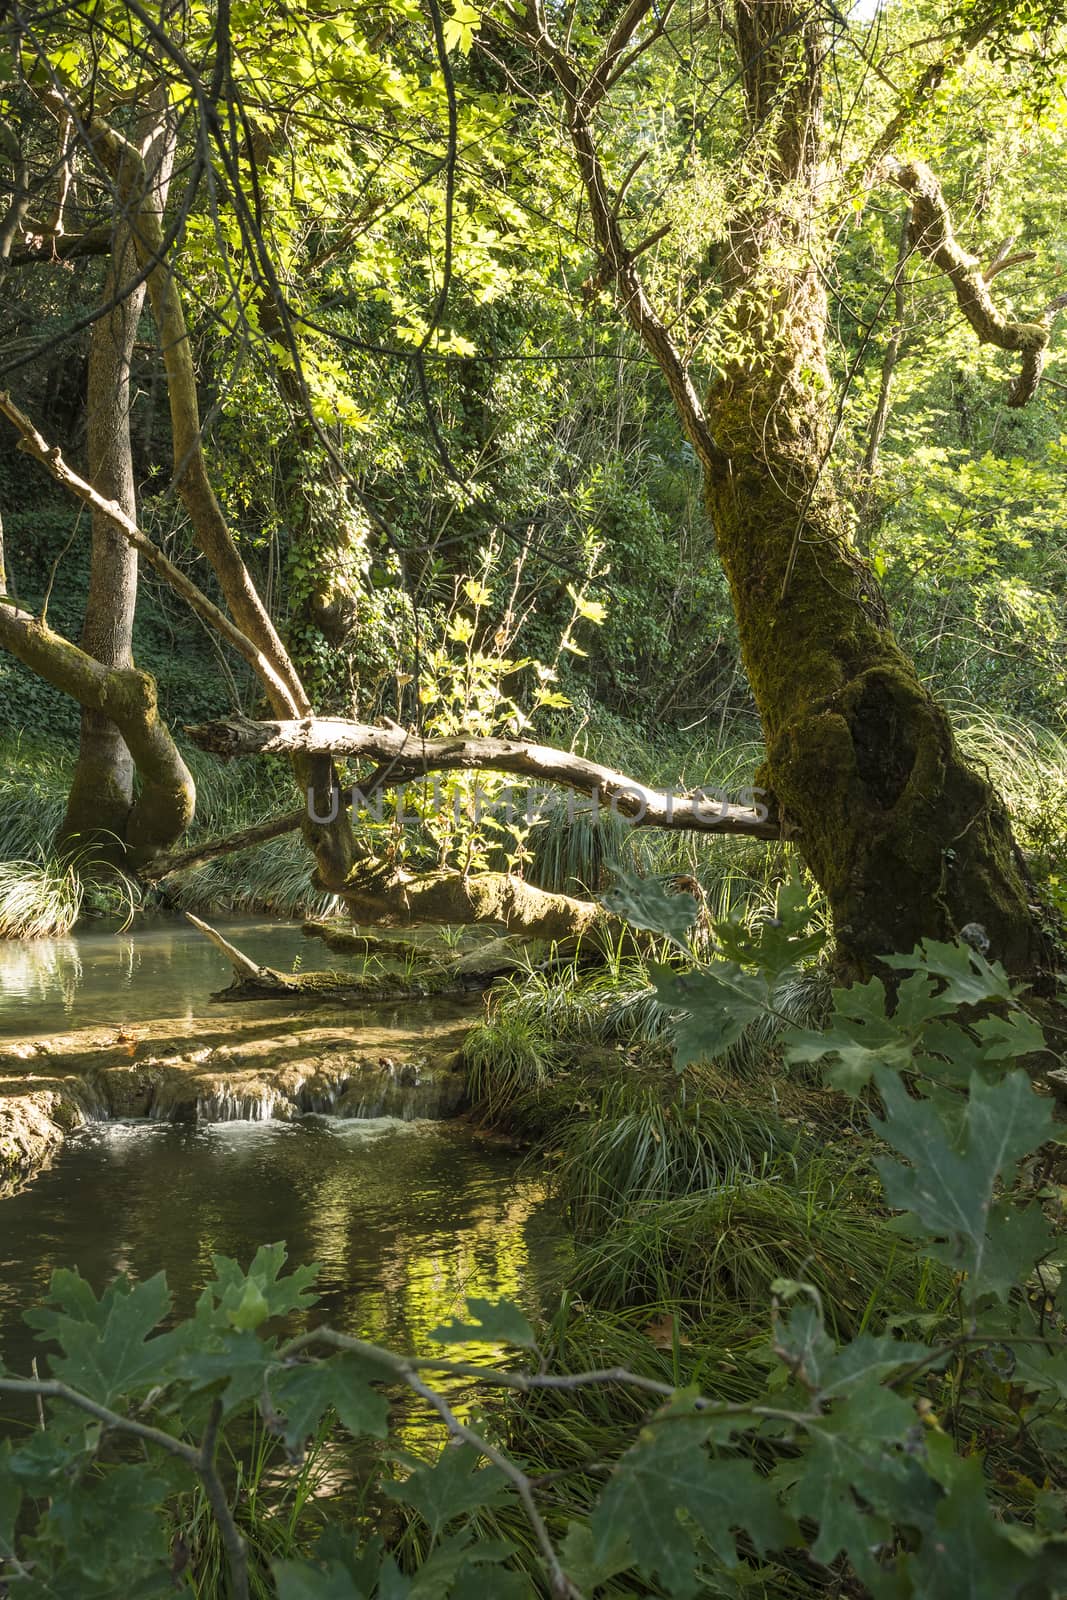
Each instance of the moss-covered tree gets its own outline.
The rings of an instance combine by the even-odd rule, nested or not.
[[[892,153],[917,104],[995,26],[994,10],[953,34],[883,132],[861,172],[836,168],[824,125],[823,94],[833,16],[800,0],[734,0],[717,22],[741,91],[735,137],[728,233],[718,265],[724,324],[717,375],[703,398],[643,283],[637,259],[646,245],[627,245],[618,216],[627,179],[612,184],[602,157],[597,119],[609,92],[666,32],[668,15],[644,0],[631,0],[592,59],[588,42],[566,44],[540,3],[508,24],[549,69],[561,93],[599,258],[598,274],[654,355],[703,469],[706,500],[736,614],[744,662],[767,742],[763,776],[785,836],[794,836],[830,903],[841,948],[862,970],[881,952],[912,949],[921,937],[953,938],[971,923],[982,927],[993,952],[1016,972],[1037,972],[1048,959],[1047,937],[1035,913],[1034,894],[1003,804],[984,776],[962,758],[947,714],[922,683],[898,643],[875,574],[856,548],[851,511],[828,468],[839,420],[827,357],[827,269],[841,225],[840,195],[884,181],[904,189],[911,203],[910,244],[946,274],[978,338],[1019,354],[1022,368],[1009,403],[1023,404],[1037,386],[1055,304],[1031,323],[1015,323],[999,312],[976,262],[956,243],[940,189],[928,168],[897,161]]]

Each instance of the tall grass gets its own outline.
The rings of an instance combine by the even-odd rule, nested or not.
[[[492,1019],[502,1023],[533,1024],[550,1039],[569,1044],[590,1043],[601,1045],[659,1044],[667,1048],[673,1035],[674,1015],[659,1002],[646,962],[630,958],[590,970],[575,962],[555,972],[531,971],[505,980],[494,989]],[[832,980],[829,968],[817,965],[798,973],[786,974],[775,991],[773,1008],[750,1024],[740,1039],[715,1059],[736,1077],[755,1077],[772,1063],[781,1033],[789,1023],[815,1027],[828,1009]]]
[[[330,1440],[330,1414],[320,1424],[299,1462],[288,1461],[277,1438],[254,1417],[249,1438],[243,1451],[228,1445],[224,1470],[231,1481],[235,1518],[247,1548],[250,1600],[273,1600],[278,1591],[270,1568],[276,1560],[305,1556],[322,1529],[331,1489],[340,1475],[343,1481],[351,1477],[351,1461],[345,1459],[345,1448]],[[182,1590],[204,1600],[218,1600],[229,1593],[228,1561],[215,1517],[200,1486],[168,1506],[175,1548],[185,1563]]]
[[[35,858],[0,860],[0,938],[37,938],[65,934],[75,925],[81,912],[84,892],[82,878],[72,863],[39,856]]]
[[[180,909],[209,914],[220,912],[265,913],[281,916],[321,919],[336,914],[342,905],[338,895],[316,888],[312,880],[313,861],[302,838],[296,833],[270,841],[253,849],[222,856],[165,880],[167,901]]]
[[[709,1098],[663,1100],[656,1086],[608,1085],[589,1120],[576,1121],[565,1131],[555,1185],[579,1234],[588,1237],[625,1217],[691,1194],[765,1172],[774,1158],[795,1149],[796,1139],[776,1118],[744,1106]]]
[[[892,1312],[940,1304],[944,1294],[942,1279],[919,1261],[909,1243],[887,1227],[870,1193],[833,1175],[828,1165],[820,1162],[798,1172],[788,1169],[632,1209],[600,1238],[579,1248],[570,1278],[571,1288],[587,1302],[608,1307],[654,1301],[669,1303],[696,1318],[727,1309],[765,1317],[776,1278],[800,1280],[813,1284],[842,1336],[851,1336]]]
[[[0,860],[0,938],[35,938],[61,936],[73,929],[88,901],[96,912],[121,916],[127,926],[142,899],[139,884],[118,869],[100,859],[92,848],[69,851],[60,856],[40,851],[30,858]]]
[[[500,1015],[474,1027],[466,1035],[463,1050],[468,1095],[474,1107],[491,1119],[502,1115],[521,1097],[535,1095],[550,1082],[559,1063],[559,1051],[542,1027],[528,1017]]]
[[[35,860],[41,851],[51,850],[63,820],[74,761],[74,752],[48,745],[35,745],[27,739],[21,738],[0,744],[0,861]]]
[[[76,752],[32,744],[22,738],[0,749],[0,938],[65,934],[85,912],[130,912],[140,900],[132,880],[121,874],[103,874],[93,851],[56,853],[54,844],[63,820]],[[296,834],[273,840],[258,848],[222,857],[166,881],[165,899],[183,909],[205,912],[242,911],[321,917],[335,912],[338,898],[313,886],[311,859],[303,842]],[[188,844],[225,835],[293,805],[291,777],[286,768],[273,762],[224,765],[193,748],[182,751],[197,785],[197,818],[183,842]]]
[[[1058,878],[1067,894],[1067,737],[1032,722],[964,702],[949,705],[959,743],[968,758],[983,769],[1008,806],[1017,838],[1031,858],[1031,865],[1038,879]]]

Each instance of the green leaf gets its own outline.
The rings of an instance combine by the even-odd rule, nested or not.
[[[929,1482],[914,1461],[899,1451],[916,1425],[915,1413],[906,1400],[882,1386],[876,1375],[857,1382],[826,1419],[810,1426],[808,1450],[801,1463],[791,1470],[795,1481],[788,1508],[797,1516],[817,1522],[819,1531],[810,1551],[815,1560],[829,1565],[845,1550],[863,1581],[870,1584],[878,1571],[871,1553],[891,1538],[894,1521],[908,1521],[912,1505],[922,1508],[929,1496]]]
[[[519,1574],[500,1571],[500,1565],[514,1554],[515,1546],[506,1541],[481,1539],[472,1544],[473,1534],[469,1528],[465,1528],[441,1543],[421,1561],[412,1577],[410,1591],[411,1600],[444,1600],[448,1597],[474,1596],[482,1600],[488,1591],[494,1597],[532,1597],[534,1592],[528,1581]],[[481,1569],[487,1566],[494,1568],[490,1574]]]
[[[413,1506],[426,1521],[435,1538],[451,1520],[464,1513],[498,1503],[507,1487],[507,1478],[496,1465],[479,1466],[480,1454],[473,1445],[447,1445],[435,1463],[419,1466],[405,1480],[384,1483],[385,1492],[392,1498]]]
[[[51,1548],[63,1564],[57,1570],[57,1591],[69,1594],[93,1593],[93,1585],[106,1585],[100,1593],[123,1593],[141,1583],[147,1575],[164,1575],[169,1569],[169,1540],[160,1509],[172,1487],[167,1478],[143,1465],[121,1464],[81,1480],[69,1477],[60,1485],[54,1485],[48,1511],[37,1528],[35,1542]]]
[[[990,1000],[1001,1000],[1015,1004],[1010,980],[1000,963],[992,963],[969,945],[923,940],[916,951],[910,954],[890,955],[884,958],[886,966],[905,971],[921,971],[944,981],[943,999],[954,1007],[966,1005],[978,1005]]]
[[[270,1317],[270,1309],[267,1299],[258,1285],[250,1279],[245,1285],[239,1303],[227,1311],[227,1319],[233,1327],[240,1331],[248,1331],[256,1329]]]
[[[197,1330],[194,1322],[192,1334],[186,1328],[178,1331],[187,1333],[187,1345],[175,1363],[175,1375],[190,1386],[192,1392],[219,1386],[225,1410],[229,1412],[247,1401],[258,1398],[268,1373],[277,1362],[271,1346],[252,1332],[227,1329],[224,1335],[211,1337],[212,1330],[208,1330],[209,1344],[201,1330]]]
[[[775,1345],[801,1379],[823,1403],[838,1400],[857,1388],[873,1381],[879,1383],[901,1369],[930,1355],[929,1347],[884,1335],[862,1334],[839,1348],[826,1332],[818,1308],[811,1303],[797,1307],[786,1319],[780,1319],[776,1332]]]
[[[369,1591],[357,1586],[351,1575],[339,1561],[331,1561],[322,1566],[299,1560],[284,1560],[273,1562],[272,1569],[277,1587],[278,1600],[368,1600]]]
[[[737,1565],[736,1533],[745,1532],[760,1552],[787,1544],[795,1531],[780,1510],[774,1488],[749,1462],[739,1458],[710,1458],[703,1443],[709,1424],[699,1416],[676,1411],[644,1429],[638,1441],[620,1460],[593,1514],[594,1556],[600,1562],[615,1554],[620,1530],[625,1529],[636,1564],[645,1577],[658,1576],[672,1595],[683,1597],[698,1592],[697,1565],[700,1552],[696,1531],[728,1568]]]
[[[741,1039],[749,1025],[767,1013],[769,1000],[767,980],[745,972],[736,963],[718,962],[697,972],[678,975],[665,968],[653,968],[651,973],[658,1001],[666,1009],[679,1013],[674,1022],[674,1064],[680,1073],[688,1065],[715,1058]]]
[[[989,1214],[981,1270],[981,1287],[1006,1302],[1014,1288],[1027,1277],[1032,1267],[1055,1247],[1056,1234],[1038,1204],[1020,1207],[1005,1199],[994,1202]]]
[[[565,1570],[579,1589],[591,1591],[634,1565],[626,1530],[622,1528],[616,1530],[614,1542],[609,1542],[598,1551],[598,1543],[590,1526],[585,1523],[570,1521],[560,1551],[562,1562]]]
[[[1025,1343],[1013,1347],[1009,1336],[1006,1341],[1014,1356],[1014,1364],[1011,1376],[1013,1382],[1024,1386],[1035,1393],[1052,1393],[1062,1405],[1067,1406],[1067,1351],[1061,1348],[1050,1349],[1044,1346]]]
[[[717,944],[725,956],[738,962],[754,966],[762,973],[777,979],[798,963],[818,953],[825,943],[826,935],[822,928],[810,929],[812,910],[808,891],[794,865],[791,877],[780,884],[777,891],[774,914],[759,919],[751,926],[739,916],[716,922],[714,930]]]
[[[832,1063],[826,1075],[831,1086],[851,1095],[859,1094],[883,1068],[902,1069],[910,1065],[917,1031],[913,1008],[908,1007],[909,995],[901,995],[894,1018],[886,1016],[887,1000],[883,980],[876,978],[847,990],[834,990],[834,1012],[827,1027],[819,1030],[795,1028],[785,1031],[785,1058],[792,1064],[807,1064],[831,1058]],[[922,1000],[926,999],[929,985],[922,979]],[[906,990],[908,980],[900,988]]]
[[[382,1380],[382,1371],[355,1354],[346,1352],[326,1360],[303,1363],[285,1369],[272,1383],[272,1398],[285,1416],[284,1439],[290,1449],[299,1450],[314,1433],[324,1413],[332,1407],[347,1430],[355,1436],[366,1435],[382,1438],[388,1433],[389,1400],[371,1385]]]
[[[1001,1528],[987,1498],[981,1461],[973,1457],[961,1462],[948,1492],[937,1506],[932,1526],[916,1554],[905,1557],[902,1563],[914,1582],[912,1591],[927,1600],[1007,1600],[1026,1591],[1037,1574],[1038,1563],[1027,1558]]]
[[[461,1569],[457,1578],[448,1591],[449,1600],[527,1600],[538,1600],[539,1592],[525,1574],[498,1568],[488,1575],[479,1566],[468,1561]],[[422,1591],[418,1589],[412,1592],[421,1599]]]
[[[175,1335],[166,1333],[149,1338],[169,1311],[172,1303],[163,1272],[138,1285],[121,1275],[98,1300],[76,1272],[58,1271],[53,1275],[47,1306],[26,1313],[25,1321],[62,1347],[63,1355],[50,1360],[54,1376],[109,1407],[122,1397],[148,1389],[157,1384],[166,1371],[175,1349]]]
[[[22,1498],[22,1489],[12,1474],[10,1466],[11,1446],[9,1439],[0,1442],[0,1553],[13,1551],[15,1524]]]
[[[685,893],[669,894],[658,878],[639,878],[617,869],[618,881],[600,898],[605,909],[636,927],[670,939],[677,944],[684,945],[689,932],[696,921],[699,909],[693,896]]]
[[[494,1302],[484,1298],[470,1297],[465,1302],[473,1321],[466,1324],[453,1317],[449,1322],[432,1330],[429,1337],[442,1343],[473,1342],[503,1343],[531,1349],[536,1347],[534,1331],[518,1307],[506,1300]]]
[[[987,1232],[995,1182],[1045,1138],[1052,1127],[1049,1103],[1036,1096],[1025,1072],[1014,1072],[999,1082],[989,1083],[972,1074],[969,1096],[956,1126],[950,1133],[932,1104],[911,1098],[898,1078],[888,1077],[880,1085],[887,1118],[872,1124],[885,1141],[911,1163],[910,1168],[881,1157],[876,1162],[890,1206],[913,1212],[931,1235],[946,1242],[942,1258],[973,1276],[975,1288],[982,1287],[988,1247]],[[999,1257],[989,1262],[996,1278],[1000,1271]]]
[[[306,1292],[319,1273],[317,1265],[299,1266],[283,1277],[281,1273],[287,1258],[286,1246],[281,1242],[259,1247],[246,1274],[233,1259],[217,1255],[211,1257],[217,1278],[207,1286],[203,1296],[215,1301],[228,1320],[245,1304],[258,1315],[258,1301],[247,1286],[252,1285],[265,1302],[268,1317],[282,1316],[309,1308],[318,1297]]]

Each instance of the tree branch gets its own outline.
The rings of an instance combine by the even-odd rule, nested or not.
[[[227,1553],[234,1600],[249,1600],[247,1561],[244,1542],[237,1528],[215,1465],[215,1457],[222,1401],[214,1401],[200,1448],[195,1447],[162,1430],[124,1416],[57,1380],[25,1380],[0,1376],[0,1393],[33,1395],[67,1404],[90,1415],[110,1431],[127,1434],[180,1459],[200,1477]]]
[[[706,472],[723,472],[729,459],[715,441],[688,368],[648,296],[634,262],[637,251],[627,248],[618,219],[619,197],[612,201],[589,116],[618,75],[625,45],[650,8],[649,0],[633,0],[625,9],[603,55],[583,84],[574,59],[550,37],[542,4],[534,6],[532,28],[513,12],[509,12],[519,32],[550,69],[564,94],[573,149],[589,205],[596,245],[601,258],[600,280],[614,282],[618,303],[662,372],[685,433]],[[645,249],[655,240],[652,236],[638,248]]]
[[[236,717],[185,729],[195,744],[225,759],[271,753],[362,757],[395,762],[409,775],[448,770],[485,770],[502,772],[571,788],[592,797],[637,825],[775,839],[780,831],[763,806],[746,807],[707,797],[699,790],[679,796],[649,788],[625,775],[570,752],[538,744],[512,740],[460,736],[452,739],[424,739],[401,728],[382,728],[339,719],[312,718],[291,722],[256,722]]]
[[[50,445],[7,393],[0,392],[0,412],[9,419],[21,435],[20,448],[42,464],[56,480],[94,510],[104,514],[144,558],[187,603],[247,661],[264,684],[269,686],[294,715],[298,709],[281,677],[264,654],[142,531],[117,503],[106,499],[65,462],[58,447]]]
[[[173,873],[198,867],[219,856],[246,849],[299,830],[305,815],[305,810],[295,809],[237,831],[232,834],[183,849],[160,853],[139,869],[138,876],[147,882],[157,882]]]
[[[68,261],[79,258],[110,253],[114,235],[112,226],[106,223],[75,234],[56,234],[41,226],[36,226],[31,219],[26,219],[23,225],[25,232],[22,243],[11,249],[9,260],[10,266]]]
[[[195,802],[195,786],[163,719],[159,716],[155,682],[148,674],[133,668],[109,668],[53,630],[45,622],[22,609],[7,596],[0,594],[0,647],[6,648],[31,670],[85,707],[109,717],[117,725],[142,777],[145,822],[148,834],[130,831],[126,840],[134,857],[149,852],[161,828],[172,837],[179,836],[192,818]]]
[[[1022,356],[1021,368],[1007,402],[1013,409],[1026,405],[1036,392],[1046,358],[1052,318],[1059,306],[1054,300],[1037,322],[1020,322],[1009,319],[997,307],[978,258],[965,251],[955,237],[950,212],[937,178],[925,163],[917,161],[903,163],[886,156],[880,170],[910,197],[912,207],[911,236],[914,247],[945,274],[954,290],[959,308],[982,342]]]

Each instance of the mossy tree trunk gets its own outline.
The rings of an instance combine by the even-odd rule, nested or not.
[[[1032,895],[1003,804],[987,781],[963,760],[945,712],[924,688],[896,640],[876,579],[852,541],[849,515],[826,470],[831,445],[832,393],[825,351],[827,308],[815,206],[821,159],[822,25],[817,14],[796,3],[737,0],[735,38],[743,76],[756,206],[739,212],[731,241],[729,312],[734,353],[708,398],[707,419],[723,457],[705,468],[707,502],[737,616],[744,660],[767,742],[763,784],[773,793],[784,831],[796,830],[805,859],[830,900],[840,945],[862,971],[880,954],[910,949],[924,936],[953,938],[968,924],[981,924],[993,954],[1018,973],[1041,967],[1045,947],[1029,906]]]
[[[1031,889],[1004,807],[986,780],[963,760],[946,714],[924,688],[896,640],[875,576],[855,547],[849,514],[827,470],[836,422],[825,348],[827,309],[823,286],[833,230],[818,205],[839,176],[823,165],[822,93],[825,13],[801,0],[735,0],[718,14],[734,50],[745,107],[726,271],[726,343],[718,378],[706,404],[642,281],[637,259],[664,229],[630,246],[620,220],[627,178],[613,188],[601,159],[594,122],[608,92],[665,30],[651,0],[630,0],[592,67],[536,1],[513,25],[532,53],[549,67],[560,88],[599,259],[596,282],[613,284],[617,302],[657,363],[704,475],[706,499],[735,606],[743,657],[763,726],[767,755],[758,782],[773,795],[784,835],[792,834],[830,903],[844,966],[862,973],[885,953],[911,950],[922,936],[951,938],[972,922],[983,926],[993,954],[1018,974],[1043,968],[1048,946],[1030,905]],[[1039,379],[1050,324],[1011,324],[993,308],[978,265],[956,246],[935,179],[918,162],[902,168],[887,155],[910,115],[903,105],[878,142],[868,177],[883,176],[913,198],[912,244],[945,272],[977,336],[1023,354],[1023,372],[1009,404],[1024,404]],[[937,88],[945,62],[926,73],[924,92]],[[969,50],[989,24],[977,23],[963,39]]]

